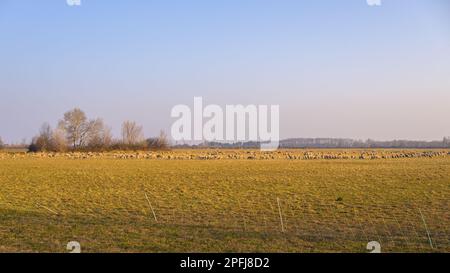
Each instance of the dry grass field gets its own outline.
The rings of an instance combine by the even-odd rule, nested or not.
[[[396,150],[361,151],[357,150],[294,150],[269,153],[242,150],[214,151],[177,150],[158,153],[140,153],[42,154],[6,153],[0,154],[0,252],[67,252],[66,246],[69,241],[79,241],[84,252],[368,252],[366,246],[369,241],[379,241],[383,252],[450,252],[450,151]]]

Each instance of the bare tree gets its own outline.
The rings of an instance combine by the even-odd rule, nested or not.
[[[51,127],[48,123],[44,123],[41,127],[39,135],[37,139],[38,145],[42,148],[39,150],[46,151],[50,151],[52,148],[52,138],[53,132]]]
[[[85,114],[82,110],[76,108],[72,110],[65,113],[63,120],[60,121],[59,126],[62,129],[66,132],[67,140],[71,144],[73,149],[83,148],[87,143],[89,139],[92,132],[95,131],[98,126],[98,120],[88,120]]]
[[[53,132],[49,124],[48,123],[44,123],[41,127],[40,131],[38,136],[34,137],[30,146],[29,145],[29,150],[34,152],[41,151],[52,151],[53,149],[52,140],[53,136]]]
[[[3,143],[1,136],[0,138],[0,150],[4,148],[4,141]]]
[[[110,147],[112,143],[112,138],[111,129],[105,125],[102,119],[97,119],[92,122],[88,136],[88,140],[87,146],[91,149],[98,149],[102,150],[106,149]]]
[[[81,147],[85,139],[84,139],[89,129],[89,124],[87,118],[85,114],[82,110],[76,108],[72,110],[65,113],[63,120],[60,121],[59,126],[61,128],[63,128],[67,135],[67,139],[74,149]]]
[[[132,121],[125,121],[122,125],[122,136],[123,144],[130,146],[134,146],[138,145],[142,143],[144,139],[142,126],[137,125],[136,122]]]
[[[169,141],[167,136],[165,132],[161,130],[159,136],[155,138],[151,138],[147,140],[147,145],[149,149],[164,150],[169,148]]]
[[[48,123],[44,123],[41,127],[39,136],[47,143],[45,144],[50,144],[52,139],[53,131],[51,127]]]
[[[65,132],[62,128],[58,128],[53,131],[52,140],[52,144],[54,151],[58,152],[62,152],[66,151],[68,147],[67,143],[67,139],[65,133]]]
[[[62,152],[68,149],[69,145],[73,149],[82,149],[86,148],[91,149],[104,149],[109,148],[112,144],[112,138],[111,129],[105,125],[102,119],[88,120],[84,112],[77,108],[65,113],[63,119],[59,121],[58,127],[54,131],[46,122],[41,128],[39,135],[33,138],[32,142],[29,147],[29,150],[33,152],[42,151],[51,151]]]

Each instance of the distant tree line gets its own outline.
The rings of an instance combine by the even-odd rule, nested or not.
[[[291,148],[340,148],[344,149],[359,148],[405,148],[403,149],[412,148],[422,149],[433,148],[450,148],[450,137],[444,137],[442,141],[416,141],[404,140],[378,141],[369,139],[367,140],[359,140],[335,138],[296,138],[281,140],[278,148],[290,149]],[[213,142],[206,142],[195,145],[189,145],[185,144],[172,146],[175,148],[209,148],[250,149],[259,149],[261,144],[260,142],[250,141],[252,142],[237,142],[233,143]]]
[[[422,141],[402,140],[380,141],[370,139],[366,140],[343,139],[337,138],[303,138],[287,139],[280,142],[280,147],[285,148],[450,148],[450,138],[444,137],[442,141]]]
[[[121,139],[114,139],[110,128],[100,118],[94,119],[88,119],[86,115],[82,110],[76,108],[65,113],[54,130],[47,122],[42,125],[38,135],[33,138],[28,148],[29,152],[38,152],[42,151],[53,152],[78,151],[96,151],[119,150],[154,150],[169,149],[169,141],[163,130],[158,137],[145,139],[143,132],[143,127],[132,121],[125,121],[122,125],[122,134]]]
[[[0,136],[0,149],[9,148],[22,148],[27,147],[29,151],[33,152],[46,151],[61,152],[68,151],[96,151],[119,150],[159,150],[168,149],[170,145],[167,135],[161,131],[159,136],[145,139],[143,132],[143,127],[132,121],[125,121],[122,125],[120,139],[114,139],[111,132],[111,128],[105,125],[102,119],[88,119],[86,115],[82,110],[76,108],[65,113],[63,117],[58,123],[57,127],[54,129],[47,123],[43,124],[37,136],[32,139],[31,144],[27,144],[5,145]],[[422,141],[400,140],[385,141],[367,140],[360,140],[337,138],[293,138],[280,141],[280,148],[400,148],[450,148],[450,136],[444,137],[442,141]],[[247,149],[260,148],[261,142],[238,142],[234,143],[212,142],[205,142],[197,145],[179,144],[170,147],[177,148],[228,148],[233,149],[238,148]]]

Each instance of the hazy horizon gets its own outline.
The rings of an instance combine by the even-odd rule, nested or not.
[[[450,0],[383,0],[381,6],[371,7],[363,0],[335,1],[318,0],[304,1],[291,0],[191,1],[129,1],[81,0],[81,7],[68,6],[65,1],[4,0],[0,4],[0,136],[7,143],[31,140],[45,121],[54,126],[66,111],[78,106],[91,118],[102,117],[118,137],[123,120],[133,120],[143,125],[147,136],[154,136],[162,129],[170,133],[172,107],[178,104],[192,105],[194,96],[202,96],[206,104],[280,104],[280,138],[313,137],[388,140],[400,139],[417,140],[440,140],[450,132]]]

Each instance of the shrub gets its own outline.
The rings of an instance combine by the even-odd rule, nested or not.
[[[165,150],[169,148],[169,141],[165,132],[161,131],[159,136],[155,138],[151,138],[147,139],[147,145],[148,149],[153,150]]]
[[[61,129],[53,130],[51,128],[46,122],[41,128],[39,135],[33,138],[31,143],[28,147],[28,152],[62,152],[66,151],[67,147],[66,139],[64,133]]]

